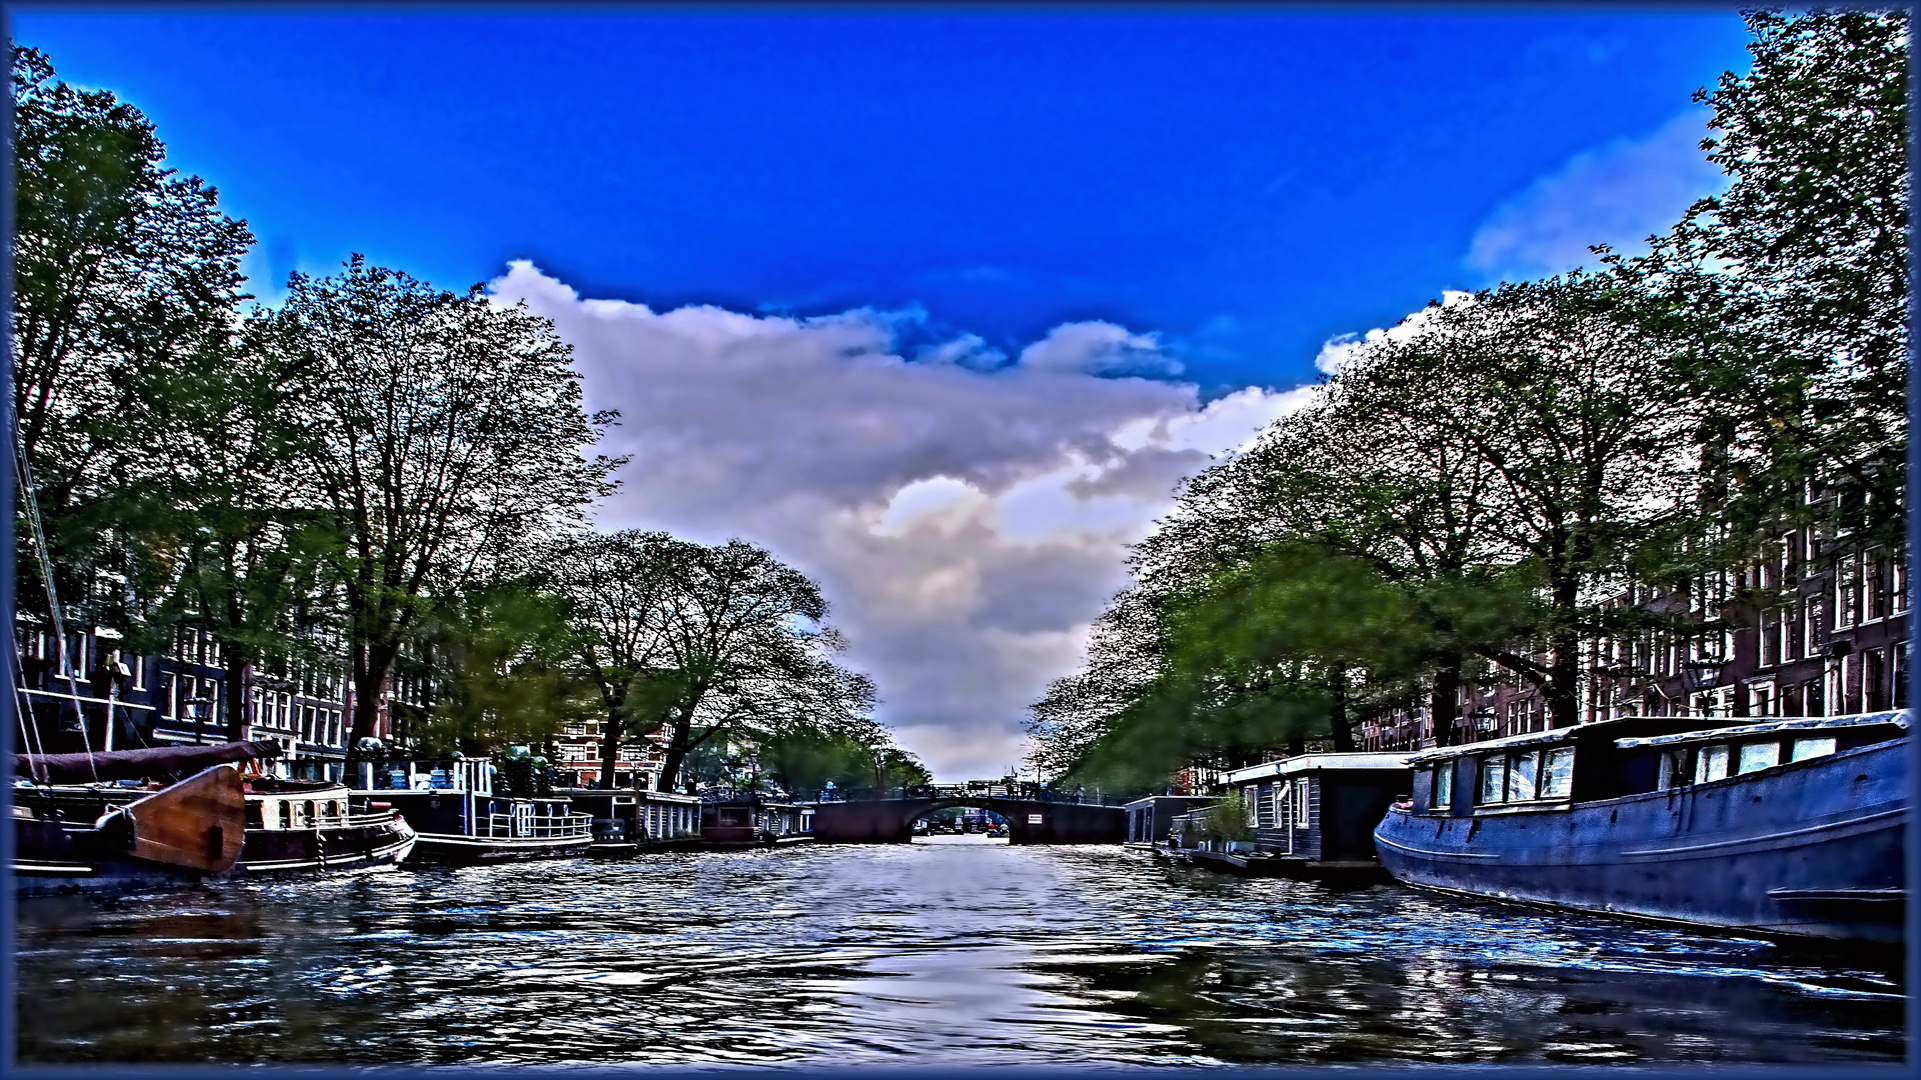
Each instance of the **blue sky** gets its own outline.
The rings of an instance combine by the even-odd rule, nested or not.
[[[1498,273],[1468,260],[1476,231],[1531,184],[1610,142],[1642,140],[1687,108],[1689,93],[1745,59],[1740,21],[1730,11],[1395,11],[1009,14],[957,9],[855,14],[586,10],[564,15],[463,8],[258,13],[218,8],[176,13],[40,10],[15,8],[17,40],[48,49],[65,78],[116,89],[156,119],[180,167],[206,175],[262,238],[257,272],[328,268],[353,249],[460,288],[497,275],[509,259],[526,258],[594,296],[811,314],[864,306],[926,309],[929,334],[968,330],[1007,352],[1066,319],[1102,319],[1159,333],[1208,392],[1250,382],[1281,386],[1308,376],[1322,340],[1389,321],[1446,289],[1482,286]]]
[[[820,581],[850,644],[845,660],[876,678],[885,722],[946,781],[999,775],[1021,758],[1024,707],[1080,662],[1089,624],[1127,580],[1125,553],[1170,507],[1175,485],[1313,397],[1308,383],[1352,343],[1451,291],[1573,268],[1596,242],[1631,248],[1722,182],[1698,152],[1707,114],[1689,96],[1747,61],[1742,22],[1728,10],[1274,10],[1068,12],[588,9],[559,15],[494,8],[134,11],[13,8],[16,40],[46,49],[67,81],[114,90],[154,119],[177,167],[207,177],[261,238],[248,266],[267,300],[290,269],[327,273],[352,251],[452,289],[484,281],[501,301],[525,301],[573,345],[589,406],[623,413],[606,449],[633,456],[596,523],[759,542]]]

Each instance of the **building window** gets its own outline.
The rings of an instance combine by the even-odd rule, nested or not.
[[[1876,649],[1862,653],[1862,698],[1866,711],[1872,712],[1887,709],[1889,700],[1886,655],[1882,650]]]
[[[1894,643],[1890,648],[1892,693],[1893,707],[1906,709],[1908,701],[1908,689],[1907,684],[1909,676],[1907,659],[1908,645],[1906,641]]]
[[[1860,560],[1858,554],[1849,554],[1838,560],[1835,572],[1835,601],[1834,624],[1837,628],[1852,626],[1857,622],[1860,587]]]
[[[1311,782],[1306,779],[1300,779],[1293,782],[1293,789],[1295,808],[1295,826],[1301,828],[1308,828],[1311,824],[1309,800]]]

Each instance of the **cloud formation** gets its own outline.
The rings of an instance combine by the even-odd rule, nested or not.
[[[1464,264],[1492,279],[1525,280],[1596,264],[1590,245],[1606,244],[1625,252],[1645,250],[1644,241],[1671,228],[1694,201],[1725,189],[1726,177],[1704,157],[1699,145],[1707,133],[1708,111],[1692,106],[1640,140],[1622,139],[1576,155],[1555,172],[1541,177],[1496,208],[1474,234]]]
[[[1203,404],[1195,387],[1165,379],[1179,368],[1154,337],[1102,322],[1065,323],[1022,350],[1015,362],[970,335],[902,357],[895,345],[900,324],[924,316],[861,309],[819,319],[749,315],[704,305],[660,312],[632,302],[588,299],[522,260],[490,285],[498,301],[523,301],[573,345],[590,407],[623,413],[605,450],[632,455],[621,491],[597,516],[601,527],[659,527],[707,543],[740,535],[820,580],[851,645],[847,661],[875,678],[883,696],[882,719],[945,780],[998,775],[1022,757],[1021,716],[1047,683],[1077,666],[1089,623],[1125,581],[1124,552],[1170,506],[1174,486],[1222,452],[1244,446],[1273,419],[1304,404],[1311,392],[1250,388]]]
[[[1392,327],[1370,329],[1363,334],[1351,333],[1339,334],[1325,341],[1315,360],[1316,368],[1326,374],[1332,375],[1337,373],[1366,346],[1384,340],[1401,342],[1409,340],[1421,332],[1428,322],[1429,313],[1436,310],[1432,305],[1409,314]],[[1444,289],[1440,303],[1443,308],[1473,301],[1474,293]]]

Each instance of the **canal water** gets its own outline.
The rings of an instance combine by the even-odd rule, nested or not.
[[[1117,847],[1015,847],[976,836],[944,836],[900,846],[828,846],[446,869],[403,869],[343,878],[217,885],[120,899],[44,898],[17,903],[17,1051],[20,1061],[739,1065],[1241,1064],[1404,1063],[1899,1062],[1902,1052],[1903,976],[1867,958],[1451,898],[1383,884],[1345,890],[1283,880],[1226,878]]]

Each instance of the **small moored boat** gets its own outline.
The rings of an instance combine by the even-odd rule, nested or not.
[[[516,859],[566,857],[586,854],[594,839],[591,815],[575,813],[566,797],[512,797],[494,790],[495,767],[487,759],[456,759],[422,769],[416,762],[395,762],[378,769],[363,762],[353,795],[392,806],[416,833],[412,861],[465,864]]]
[[[1699,718],[1627,718],[1413,755],[1416,770],[1410,803],[1391,808],[1374,832],[1380,858],[1392,876],[1406,883],[1490,897],[1780,936],[1900,942],[1905,908],[1903,845],[1908,816],[1907,716],[1906,712],[1714,725]]]
[[[399,812],[386,803],[372,804],[363,799],[357,807],[346,785],[327,781],[307,781],[257,777],[246,783],[246,835],[237,870],[248,875],[365,870],[394,865],[407,857],[416,843],[416,834]]]

